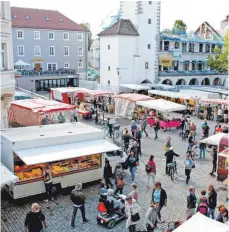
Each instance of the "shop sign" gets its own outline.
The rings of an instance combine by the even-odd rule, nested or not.
[[[160,58],[160,65],[162,66],[171,67],[172,65],[172,58]]]
[[[42,58],[34,58],[33,57],[32,62],[44,62],[44,59]]]

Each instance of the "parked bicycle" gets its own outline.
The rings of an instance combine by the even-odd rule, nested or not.
[[[119,124],[115,124],[112,129],[111,135],[113,139],[118,139],[121,135],[120,129],[120,125]],[[102,128],[104,130],[105,136],[108,136],[109,134],[109,129],[107,125]]]

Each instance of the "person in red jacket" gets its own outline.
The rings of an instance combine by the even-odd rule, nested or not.
[[[152,181],[154,185],[155,184],[156,168],[156,163],[154,161],[154,156],[152,155],[151,154],[148,163],[147,161],[147,166],[149,170],[148,170],[147,174],[148,178],[147,186],[148,190],[150,187],[149,187]]]

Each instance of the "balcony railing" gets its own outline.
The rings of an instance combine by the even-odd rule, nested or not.
[[[77,73],[76,69],[66,69],[62,68],[57,70],[51,71],[47,71],[49,70],[43,71],[26,70],[19,70],[18,73],[19,75],[17,76],[20,76],[20,73],[22,77],[26,77],[43,76],[54,76],[71,75],[76,75]]]
[[[166,71],[159,71],[159,76],[194,76],[211,75],[227,75],[227,73],[220,73],[216,71],[212,70],[201,71],[195,70],[191,71],[187,71],[183,70],[184,71],[178,71],[168,70]]]

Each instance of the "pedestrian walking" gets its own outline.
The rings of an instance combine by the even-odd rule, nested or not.
[[[160,128],[159,120],[156,118],[154,124],[155,138],[155,140],[158,139],[158,132]]]
[[[24,232],[42,232],[43,230],[43,228],[47,228],[47,224],[45,220],[45,216],[44,215],[40,209],[40,208],[39,204],[35,203],[33,203],[31,207],[31,211],[26,215],[26,217],[24,225]]]
[[[128,195],[132,197],[132,199],[133,199],[137,202],[138,202],[139,194],[138,190],[137,189],[137,185],[134,183],[132,183],[131,186],[131,191]]]
[[[152,203],[146,214],[146,220],[145,225],[146,223],[147,232],[154,232],[155,228],[157,228],[157,223],[161,221],[160,220],[158,216],[157,207],[158,209],[158,203]]]
[[[146,172],[148,177],[147,188],[149,189],[153,181],[153,185],[155,184],[156,168],[156,164],[154,160],[154,156],[152,155],[151,154],[148,163],[147,161],[146,168]]]
[[[93,101],[94,109],[97,109],[97,102],[95,97]]]
[[[228,110],[229,109],[225,108],[223,114],[224,119],[224,123],[227,123],[228,121]]]
[[[161,213],[160,213],[162,209],[162,208],[167,206],[167,194],[165,190],[161,187],[161,182],[159,181],[158,180],[155,184],[155,188],[153,189],[152,196],[151,204],[153,203],[157,203],[158,205],[157,211],[158,213],[158,217],[160,220],[161,222]]]
[[[211,118],[212,113],[212,109],[209,103],[209,106],[207,108],[207,120],[210,120]]]
[[[47,199],[44,201],[48,202],[50,200],[54,200],[53,196],[52,195],[52,189],[53,183],[52,174],[51,165],[49,164],[47,164],[43,172],[43,175],[45,187]]]
[[[195,141],[196,133],[196,124],[195,126],[194,122],[192,122],[190,128],[190,129],[193,133],[193,138]]]
[[[127,159],[127,161],[126,161],[129,168],[130,174],[131,172],[132,180],[133,182],[135,178],[136,169],[137,165],[137,161],[138,161],[135,155],[135,153],[132,149],[130,153],[130,154]]]
[[[142,134],[139,128],[140,127],[137,127],[136,136],[136,137],[138,144],[138,155],[142,156],[141,155],[141,142]]]
[[[218,120],[217,119],[218,113],[218,109],[217,105],[214,109],[214,114],[213,112],[214,117],[214,121]]]
[[[200,153],[200,157],[198,158],[203,159],[201,158],[205,159],[205,155],[206,145],[205,143],[200,143],[199,145]],[[204,135],[202,133],[201,140],[204,139]]]
[[[223,113],[221,107],[219,107],[218,110],[217,121],[218,119],[221,123]]]
[[[76,123],[77,121],[78,123],[78,108],[75,107],[73,110],[73,117]]]
[[[212,158],[212,163],[213,165],[212,172],[209,174],[213,175],[214,173],[215,171],[216,173],[217,161],[218,156],[217,152],[217,148],[218,147],[214,146],[213,145],[211,154]]]
[[[110,122],[110,118],[107,118],[107,124],[108,130],[110,137],[111,139],[112,137],[112,132],[113,126]]]
[[[137,130],[137,126],[135,120],[132,120],[131,129],[132,136],[135,138],[135,134]]]
[[[112,184],[110,179],[112,176],[112,168],[108,159],[106,159],[105,162],[104,171],[103,176],[105,181],[106,187],[107,189],[112,188],[113,188],[113,184]]]
[[[141,128],[142,136],[144,131],[145,134],[147,138],[148,137],[148,133],[146,131],[147,121],[146,123],[146,119],[143,115],[142,119]]]
[[[185,167],[186,182],[187,185],[190,179],[190,176],[193,165],[194,164],[189,154],[186,154],[186,158],[183,163],[184,163]]]
[[[179,157],[179,155],[175,153],[173,147],[170,147],[168,152],[165,153],[166,159],[166,164],[165,171],[166,175],[169,175],[170,174],[170,170],[168,166],[168,164],[173,162],[174,158],[174,156],[177,157]]]
[[[204,215],[207,216],[208,214],[208,205],[206,195],[206,190],[202,190],[201,192],[201,196],[198,200],[197,212],[199,212]]]
[[[212,218],[213,219],[215,219],[215,210],[217,203],[217,194],[215,190],[213,185],[210,184],[208,187],[208,195],[207,199],[208,205],[208,216]]]
[[[82,219],[83,223],[89,222],[87,221],[85,214],[85,203],[86,197],[84,193],[82,191],[82,185],[83,184],[79,183],[75,186],[75,188],[76,189],[72,190],[70,198],[73,204],[73,212],[71,222],[71,228],[75,228],[75,219],[78,209],[80,209],[82,215]]]
[[[197,199],[195,193],[195,189],[192,185],[191,187],[190,185],[189,190],[187,197],[187,220],[193,216],[196,212],[196,207]]]
[[[124,176],[125,176],[123,171],[122,166],[121,164],[117,164],[114,174],[115,183],[116,185],[116,189],[114,193],[114,195],[117,195],[118,193],[122,194],[124,186],[125,186]]]
[[[133,199],[132,198],[132,197],[128,195],[126,198],[125,208],[125,212],[127,219],[126,224],[126,228],[128,228],[129,232],[135,232],[136,230],[136,225],[140,219],[140,215],[139,214],[141,209],[137,202]]]

